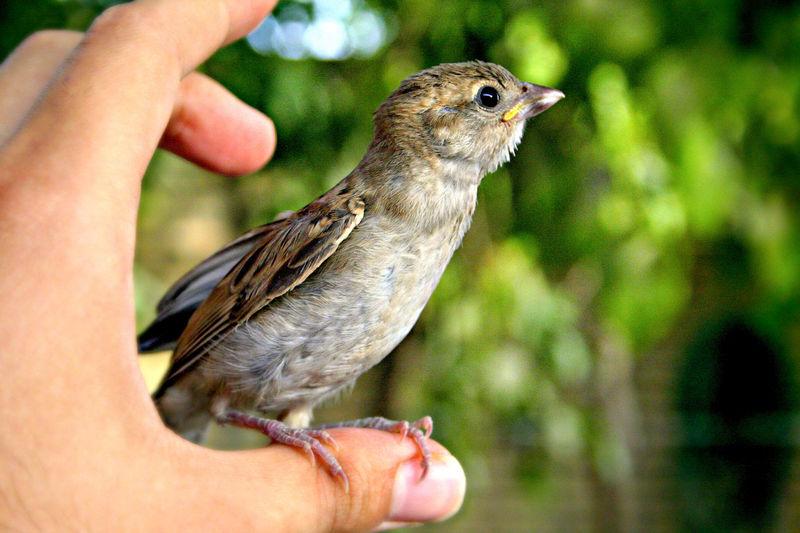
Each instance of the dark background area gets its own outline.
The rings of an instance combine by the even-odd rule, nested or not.
[[[160,294],[184,271],[247,228],[267,221],[283,210],[299,208],[343,177],[358,162],[371,137],[371,111],[409,74],[436,63],[478,58],[501,63],[524,80],[560,88],[568,98],[531,123],[515,160],[483,181],[473,227],[411,335],[386,361],[362,379],[353,394],[318,412],[320,421],[378,414],[399,418],[435,417],[435,436],[457,454],[467,470],[469,489],[464,511],[452,520],[429,529],[444,531],[782,531],[797,530],[800,508],[798,381],[800,290],[800,113],[800,4],[791,1],[587,0],[544,1],[490,0],[310,0],[285,2],[250,38],[220,51],[202,67],[242,99],[273,117],[280,135],[276,157],[263,171],[236,181],[209,174],[165,153],[157,155],[144,181],[136,267],[137,315],[143,328]],[[6,0],[0,4],[0,57],[5,57],[27,34],[42,28],[84,29],[110,1]],[[259,446],[253,434],[226,430],[212,433],[214,447]],[[165,355],[143,358],[145,377],[155,383],[166,362]]]

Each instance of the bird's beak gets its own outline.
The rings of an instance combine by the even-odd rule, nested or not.
[[[525,120],[535,116],[547,110],[560,100],[565,97],[564,93],[556,89],[550,88],[529,83],[523,81],[522,88],[522,93],[511,108],[505,112],[502,118],[502,122],[507,122],[519,120]]]

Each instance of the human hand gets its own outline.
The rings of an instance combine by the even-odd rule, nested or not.
[[[300,452],[280,446],[241,452],[220,452],[194,446],[165,429],[153,407],[136,364],[132,271],[136,216],[142,173],[159,145],[215,171],[234,175],[257,169],[270,157],[276,141],[271,121],[192,69],[220,46],[238,38],[254,27],[272,7],[275,0],[145,0],[111,9],[99,18],[86,35],[49,31],[27,40],[0,68],[0,340],[0,415],[5,425],[0,435],[0,514],[5,525],[20,528],[59,529],[172,529],[369,530],[389,521],[413,522],[442,519],[459,508],[464,488],[463,472],[455,459],[433,442],[434,461],[426,479],[417,484],[420,465],[413,445],[382,432],[350,429],[332,431],[341,447],[337,457],[351,478],[348,494],[323,470],[312,467]]]

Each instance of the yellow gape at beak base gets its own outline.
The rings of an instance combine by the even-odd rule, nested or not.
[[[502,116],[502,121],[507,122],[513,119],[520,111],[524,107],[524,103],[520,102],[515,105]]]

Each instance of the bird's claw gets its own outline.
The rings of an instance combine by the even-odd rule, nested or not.
[[[431,416],[424,416],[418,420],[413,423],[413,427],[424,430],[426,440],[432,435],[433,429],[433,422]]]
[[[328,445],[338,451],[339,447],[337,443],[327,431],[316,429],[291,428],[281,422],[257,417],[236,411],[227,411],[220,420],[220,422],[258,430],[275,442],[302,449],[308,457],[313,466],[316,466],[318,458],[326,466],[331,475],[343,483],[345,491],[349,493],[349,481],[344,471],[336,458],[324,445]]]
[[[432,433],[433,426],[431,417],[427,416],[414,422],[408,432],[412,439],[415,443],[422,458],[421,462],[422,470],[420,480],[424,479],[428,473],[431,461],[431,453],[427,443],[428,439]]]
[[[328,432],[324,430],[308,429],[301,430],[308,435],[330,447],[334,449],[335,453],[339,451],[340,447],[336,441]]]
[[[370,428],[399,434],[401,440],[409,436],[414,442],[421,456],[422,473],[420,479],[424,479],[428,472],[431,461],[431,453],[426,440],[431,436],[433,429],[433,424],[431,416],[426,416],[412,423],[405,421],[396,421],[380,417],[372,417],[320,426],[320,428],[348,427],[363,428]]]
[[[406,438],[412,426],[406,421],[398,421],[393,427],[389,429],[389,431],[398,433],[399,437],[399,442]]]

